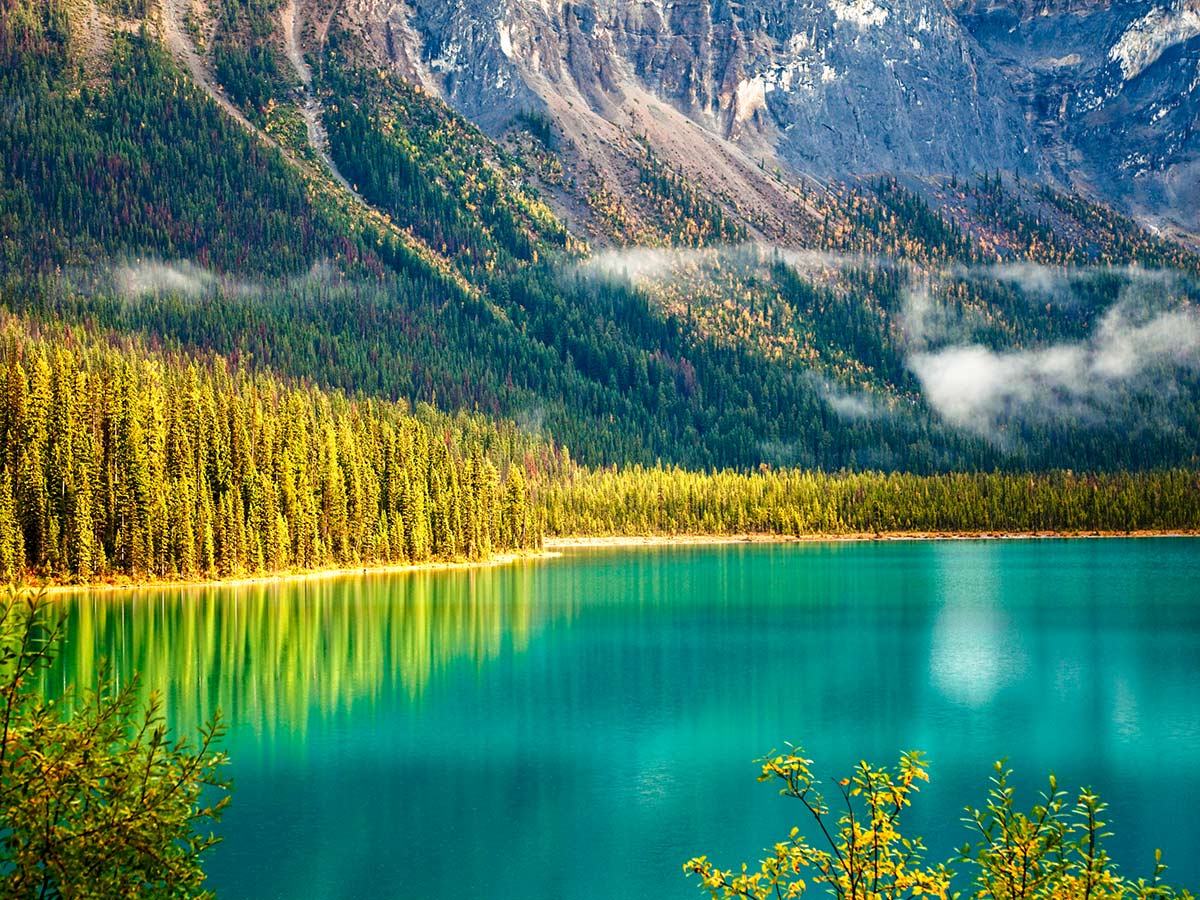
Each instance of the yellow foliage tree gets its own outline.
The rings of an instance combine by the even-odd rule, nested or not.
[[[836,814],[828,804],[800,749],[789,745],[788,752],[764,757],[759,781],[781,782],[780,794],[801,801],[818,830],[823,846],[813,846],[796,826],[785,840],[775,844],[755,870],[743,863],[738,871],[721,869],[702,855],[686,862],[683,871],[699,878],[699,887],[715,900],[781,900],[801,897],[816,885],[840,900],[905,900],[964,897],[951,889],[955,872],[945,864],[927,865],[922,839],[903,836],[899,819],[922,781],[928,781],[927,763],[920,752],[903,753],[895,769],[877,768],[864,761],[836,785],[841,798]],[[1153,878],[1133,881],[1119,874],[1101,844],[1107,823],[1101,820],[1106,807],[1091,790],[1082,790],[1076,803],[1070,807],[1052,775],[1049,790],[1028,815],[1015,810],[1009,770],[997,762],[988,801],[983,810],[968,809],[967,822],[980,838],[962,847],[958,860],[973,870],[974,878],[965,896],[978,900],[1194,900],[1191,894],[1158,883],[1165,868],[1157,851]]]

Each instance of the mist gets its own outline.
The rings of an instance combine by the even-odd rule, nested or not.
[[[833,381],[814,372],[808,372],[808,380],[831,411],[840,418],[848,422],[876,420],[892,416],[893,410],[888,398],[872,391],[860,389],[849,390]]]
[[[886,267],[906,274],[901,309],[896,313],[906,363],[917,379],[927,403],[948,423],[1000,443],[1008,427],[1048,422],[1095,425],[1124,420],[1131,415],[1130,395],[1139,392],[1157,392],[1163,399],[1173,395],[1181,377],[1200,370],[1200,315],[1186,298],[1195,284],[1179,272],[1124,266],[1065,267],[1019,262],[922,270],[909,261],[749,244],[733,247],[696,249],[630,248],[600,252],[574,270],[582,277],[646,287],[676,284],[684,279],[715,278],[732,270],[765,275],[771,265],[785,264],[810,281],[830,283],[848,269]],[[971,310],[964,311],[938,299],[944,286],[961,281],[998,282],[1018,290],[1033,307],[1077,308],[1096,299],[1082,290],[1100,279],[1119,279],[1112,287],[1118,301],[1102,313],[1087,337],[1034,348],[996,350],[971,338],[986,323]],[[849,390],[813,370],[813,385],[832,412],[844,420],[868,420],[895,414],[885,396]],[[1167,426],[1168,421],[1141,424]]]
[[[575,266],[574,271],[581,277],[610,282],[629,283],[638,286],[672,281],[687,273],[707,270],[715,273],[731,268],[747,272],[763,272],[777,264],[787,265],[806,278],[815,279],[832,275],[849,268],[892,266],[892,261],[851,254],[842,254],[813,250],[782,248],[760,242],[734,246],[699,248],[653,248],[637,247],[602,251]]]
[[[69,291],[92,296],[115,296],[130,304],[134,304],[148,297],[170,296],[196,300],[218,294],[226,298],[253,299],[280,287],[302,289],[317,287],[333,287],[341,283],[341,277],[327,261],[317,260],[307,271],[281,279],[236,276],[212,271],[187,260],[136,259],[98,263],[92,266],[69,269],[60,276],[60,284]]]
[[[575,268],[579,276],[642,286],[712,278],[733,270],[765,276],[772,265],[787,265],[812,282],[832,281],[851,268],[888,267],[904,271],[907,284],[897,316],[904,358],[929,406],[948,423],[1002,444],[1013,426],[1047,423],[1095,425],[1130,419],[1132,394],[1154,392],[1159,421],[1142,423],[1156,427],[1174,424],[1170,401],[1182,377],[1200,372],[1200,313],[1189,301],[1196,284],[1178,272],[1125,267],[1070,268],[1017,263],[923,271],[904,261],[748,244],[735,247],[695,249],[630,248],[599,253]],[[1087,337],[1036,347],[1000,350],[971,338],[974,323],[939,297],[944,286],[959,280],[985,280],[1012,285],[1034,304],[1078,305],[1080,285],[1102,276],[1120,278],[1119,300],[1099,317]],[[214,293],[250,297],[261,293],[263,285],[213,273],[188,261],[138,260],[94,268],[87,277],[93,291],[112,291],[129,302],[164,294],[199,299]],[[872,420],[897,414],[889,394],[849,388],[814,369],[809,373],[815,390],[834,414],[846,421]],[[328,285],[337,280],[328,266],[320,263],[289,281],[293,286]],[[538,434],[543,426],[541,413],[525,416],[521,427]]]
[[[175,294],[193,298],[201,296],[217,285],[217,277],[212,273],[185,260],[170,263],[159,261],[139,261],[122,264],[113,268],[111,273],[113,285],[117,292],[127,300],[134,300],[150,294]]]
[[[1005,424],[1064,421],[1096,425],[1127,414],[1126,400],[1132,392],[1152,392],[1169,397],[1180,376],[1200,371],[1200,313],[1190,306],[1150,312],[1135,292],[1104,313],[1088,339],[1033,349],[999,351],[977,344],[964,344],[914,352],[907,359],[930,405],[952,424],[997,441]]]
[[[117,299],[127,306],[134,306],[149,298],[168,296],[198,301],[219,291],[232,295],[243,296],[260,292],[257,285],[232,279],[199,266],[188,260],[135,259],[115,260],[99,260],[91,265],[66,267],[58,276],[58,287],[66,293],[99,299],[106,298]]]

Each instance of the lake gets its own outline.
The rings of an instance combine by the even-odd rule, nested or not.
[[[1032,540],[721,545],[571,551],[562,558],[495,568],[362,576],[235,587],[81,596],[69,600],[69,639],[55,680],[89,680],[105,655],[122,680],[136,672],[163,692],[172,724],[190,728],[219,706],[228,721],[235,794],[207,868],[222,900],[278,898],[699,898],[681,864],[702,852],[724,866],[755,859],[795,823],[811,834],[799,805],[756,781],[755,758],[790,741],[802,744],[817,773],[836,781],[860,758],[891,764],[905,748],[927,751],[933,777],[908,813],[908,832],[924,834],[932,860],[946,859],[970,836],[959,820],[965,805],[983,805],[993,760],[1007,756],[1027,810],[1052,770],[1069,791],[1088,784],[1110,803],[1111,851],[1127,874],[1149,874],[1154,847],[1163,848],[1170,884],[1200,888],[1200,577],[1200,539]]]

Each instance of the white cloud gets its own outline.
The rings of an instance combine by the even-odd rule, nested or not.
[[[586,278],[627,282],[640,285],[668,282],[687,274],[707,270],[715,273],[731,267],[747,271],[765,272],[770,266],[781,263],[790,267],[806,278],[813,279],[829,276],[846,269],[868,266],[890,266],[891,261],[851,254],[841,254],[814,250],[781,248],[766,244],[747,243],[742,245],[693,249],[637,247],[602,251],[575,266],[574,272]]]
[[[140,261],[119,266],[113,270],[113,280],[118,291],[128,299],[136,299],[147,294],[172,293],[195,297],[207,292],[217,281],[213,274],[187,261],[171,263],[156,261]]]
[[[976,344],[913,353],[908,364],[918,378],[928,402],[950,423],[990,436],[1009,419],[1038,420],[1070,417],[1084,419],[1102,417],[1124,389],[1151,388],[1177,377],[1181,371],[1200,369],[1200,314],[1190,306],[1152,315],[1140,314],[1129,301],[1119,303],[1103,316],[1090,339],[1031,350],[998,351]]]

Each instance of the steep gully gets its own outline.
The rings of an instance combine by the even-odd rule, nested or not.
[[[163,0],[163,31],[168,48],[182,62],[194,81],[219,107],[259,140],[282,151],[296,164],[302,164],[276,141],[250,121],[221,90],[194,46],[183,25],[182,0]],[[321,120],[322,107],[312,88],[312,74],[299,48],[297,36],[296,0],[288,0],[282,15],[287,57],[303,85],[304,99],[298,106],[306,124],[308,141],[318,158],[339,186],[370,210],[370,204],[359,194],[342,174],[328,151],[328,137]]]
[[[273,140],[253,125],[245,116],[219,89],[193,45],[182,24],[181,0],[163,0],[163,22],[164,36],[169,49],[185,66],[195,83],[203,89],[218,106],[246,129],[269,144],[276,145]]]
[[[306,124],[309,144],[340,186],[366,205],[366,201],[341,173],[329,152],[328,136],[322,121],[323,110],[320,101],[312,87],[312,73],[300,49],[297,31],[299,23],[296,14],[296,0],[288,0],[282,11],[282,25],[285,38],[286,55],[303,86],[304,97],[299,107]]]

